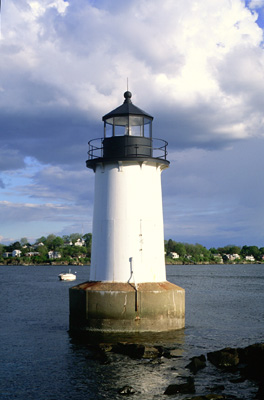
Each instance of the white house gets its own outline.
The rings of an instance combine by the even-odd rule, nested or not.
[[[169,255],[172,259],[178,259],[179,258],[179,254],[175,252],[170,252]]]
[[[34,250],[35,248],[36,250],[39,246],[40,247],[44,246],[44,243],[42,242],[40,242],[33,245]]]
[[[231,261],[233,261],[237,259],[240,259],[240,256],[237,254],[225,254],[226,258]]]
[[[255,261],[255,260],[254,256],[250,255],[248,256],[247,257],[246,255],[245,260],[250,261]]]
[[[79,238],[79,240],[78,238],[74,245],[77,246],[84,246],[85,245],[85,241],[84,240]]]
[[[49,251],[48,254],[49,259],[54,259],[61,258],[61,254],[59,252],[53,251]]]
[[[12,253],[12,257],[20,257],[21,255],[21,251],[19,250],[13,250]]]

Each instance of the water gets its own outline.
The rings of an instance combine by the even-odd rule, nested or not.
[[[114,354],[109,354],[109,363],[103,364],[94,358],[85,345],[73,342],[67,332],[69,312],[68,299],[68,290],[75,282],[60,282],[56,276],[65,269],[58,266],[0,266],[0,399],[7,400],[20,399],[48,400],[123,399],[117,390],[126,384],[132,386],[137,392],[132,399],[167,399],[163,392],[170,383],[176,383],[179,376],[187,376],[191,374],[185,367],[190,357],[202,354],[228,346],[243,347],[258,342],[264,342],[264,265],[238,265],[224,266],[167,266],[167,279],[186,289],[186,328],[170,335],[169,341],[166,335],[158,340],[166,346],[177,350],[179,358],[156,360],[133,360],[127,357]],[[196,395],[208,393],[208,387],[222,384],[226,385],[224,393],[244,399],[254,399],[256,388],[254,383],[231,384],[230,379],[235,377],[221,374],[207,362],[207,367],[195,376]],[[72,267],[72,271],[77,271],[77,284],[89,279],[89,266]],[[188,397],[180,395],[172,398],[180,399]]]

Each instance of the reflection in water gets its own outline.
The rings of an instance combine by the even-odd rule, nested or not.
[[[74,386],[81,390],[81,387],[89,387],[89,398],[99,399],[102,398],[112,399],[119,398],[118,390],[126,385],[131,386],[136,392],[133,398],[140,396],[140,399],[151,399],[155,396],[161,396],[164,392],[168,384],[168,380],[172,380],[178,376],[188,376],[188,372],[185,369],[186,361],[183,356],[184,350],[184,341],[185,335],[184,330],[170,332],[157,334],[148,333],[128,336],[110,334],[105,336],[96,334],[87,338],[76,339],[76,337],[71,339],[72,344],[71,349],[73,354],[70,360],[74,359],[76,364],[78,364],[78,374],[74,379]],[[124,343],[143,345],[147,347],[156,346],[164,350],[165,356],[154,358],[135,358],[131,357],[111,351],[106,351],[103,358],[98,351],[98,344],[107,343],[110,350],[109,344],[116,344],[121,342]],[[77,370],[69,365],[69,370]]]

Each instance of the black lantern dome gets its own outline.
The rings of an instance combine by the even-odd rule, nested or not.
[[[124,93],[125,100],[122,105],[102,117],[104,124],[104,137],[103,139],[94,139],[89,142],[89,150],[88,152],[89,158],[86,162],[87,167],[94,169],[98,162],[134,160],[143,161],[150,159],[158,159],[168,165],[170,163],[166,160],[167,152],[167,142],[161,139],[153,139],[160,142],[158,147],[153,148],[152,127],[153,117],[133,104],[131,100],[132,94],[129,90]],[[152,154],[157,152],[157,154]]]
[[[107,135],[107,127],[111,126],[110,130],[111,136],[118,136],[123,135],[147,137],[152,138],[152,123],[153,117],[148,114],[134,105],[131,100],[132,94],[130,91],[126,91],[124,94],[125,99],[123,104],[104,116],[102,119],[104,121],[105,131],[105,138]]]

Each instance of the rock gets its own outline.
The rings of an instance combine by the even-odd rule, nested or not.
[[[194,373],[195,373],[199,372],[197,371],[206,367],[206,359],[204,355],[202,355],[198,357],[193,357],[191,358],[191,362],[185,367],[189,369]]]
[[[124,386],[120,389],[118,391],[119,394],[125,395],[129,395],[134,394],[136,393],[134,389],[133,388],[133,387],[126,385]]]
[[[162,353],[160,352],[159,348],[153,347],[145,346],[143,357],[143,358],[148,359],[155,359],[161,356]]]
[[[90,359],[98,361],[102,364],[106,364],[109,363],[109,360],[104,349],[97,345],[93,345],[88,347],[90,352],[90,354],[87,354],[85,358]]]
[[[182,356],[182,351],[183,353],[182,349],[174,349],[169,352],[170,356],[170,357],[175,358],[181,358]]]
[[[126,355],[132,358],[138,359],[142,358],[149,359],[155,359],[161,357],[163,354],[163,350],[164,349],[159,346],[149,346],[140,344],[128,343],[119,343],[112,346],[110,351],[114,352],[115,353]]]
[[[144,354],[145,350],[145,346],[140,344],[126,343],[119,343],[112,346],[112,351],[115,353],[126,355],[132,358],[142,358]]]
[[[168,386],[164,393],[164,394],[169,395],[181,393],[184,394],[195,393],[195,389],[194,380],[192,377],[188,377],[186,382],[184,383],[176,384],[172,384]]]
[[[244,368],[241,371],[242,375],[247,377],[247,378],[259,381],[260,380],[264,380],[264,343],[257,343],[242,349],[239,349],[239,357],[241,364],[244,364]]]
[[[238,349],[230,348],[224,348],[224,349],[217,351],[207,353],[207,357],[210,362],[214,365],[219,368],[226,369],[232,369],[238,365],[239,363],[239,356]]]
[[[112,347],[114,347],[110,344],[106,343],[101,343],[99,344],[99,348],[102,352],[103,351],[107,353],[107,352],[111,352],[112,351]]]
[[[168,349],[161,346],[157,346],[158,351],[159,349],[160,355],[161,356],[168,359],[172,358],[171,352],[173,352],[173,350]]]
[[[259,400],[264,400],[264,381],[260,382],[259,386],[258,391],[255,398]]]

